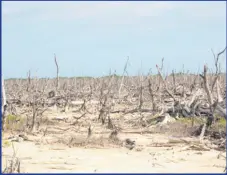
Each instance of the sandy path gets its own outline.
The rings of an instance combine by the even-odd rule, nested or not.
[[[208,151],[201,151],[183,150],[183,147],[177,146],[171,148],[161,147],[145,147],[140,151],[133,150],[131,151],[125,148],[105,148],[101,149],[87,148],[79,148],[75,147],[71,148],[61,145],[38,145],[32,142],[16,142],[14,144],[17,155],[21,160],[21,169],[23,172],[36,173],[53,173],[57,172],[60,173],[97,172],[103,173],[105,172],[142,173],[177,173],[175,172],[183,173],[222,173],[226,164],[226,160],[222,157],[218,158],[220,152],[212,150]],[[13,154],[12,147],[3,148],[3,167],[4,167],[6,157]],[[137,138],[137,142],[142,143],[146,141],[144,136],[140,140],[138,135]],[[153,137],[153,138],[157,140],[161,136]]]

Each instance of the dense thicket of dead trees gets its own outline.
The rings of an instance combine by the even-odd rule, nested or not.
[[[60,78],[58,64],[55,55],[55,62],[57,70],[57,74],[55,79],[39,79],[33,76],[29,70],[28,79],[10,79],[2,82],[2,87],[6,88],[6,92],[2,91],[2,111],[6,111],[3,108],[7,106],[7,113],[20,116],[27,115],[27,127],[32,131],[38,127],[44,113],[48,108],[54,106],[63,110],[60,112],[65,112],[79,105],[77,112],[81,112],[81,117],[86,117],[87,113],[97,115],[97,119],[104,125],[107,119],[107,124],[110,129],[114,129],[115,127],[109,114],[118,113],[125,115],[131,113],[138,113],[144,119],[143,113],[148,113],[153,116],[167,114],[172,117],[176,118],[183,117],[206,117],[207,121],[206,126],[210,126],[216,118],[226,118],[226,75],[221,72],[219,64],[219,56],[225,52],[226,48],[215,56],[215,73],[209,72],[209,68],[205,65],[203,70],[200,74],[178,73],[174,71],[169,75],[163,76],[164,58],[160,66],[156,65],[158,75],[151,74],[136,76],[126,76],[125,73],[127,68],[128,60],[127,61],[122,76],[118,76],[114,73],[106,77],[94,78],[88,77],[76,78]],[[97,112],[91,111],[88,106],[93,106]]]

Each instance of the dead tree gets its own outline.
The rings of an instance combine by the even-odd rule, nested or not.
[[[174,70],[172,70],[172,75],[173,81],[174,91],[174,95],[176,92],[176,83],[175,74]]]
[[[225,111],[222,109],[221,108],[217,103],[221,101],[223,101],[223,100],[220,95],[219,84],[219,83],[218,79],[220,75],[219,76],[220,69],[218,67],[219,56],[225,52],[226,50],[226,46],[225,49],[219,53],[218,53],[216,58],[214,54],[215,53],[213,53],[215,61],[216,72],[215,73],[216,76],[212,86],[213,87],[214,87],[216,83],[217,87],[216,85],[217,89],[217,102],[214,102],[214,99],[212,94],[212,90],[210,90],[209,84],[207,76],[207,71],[208,69],[206,65],[204,65],[204,73],[203,75],[199,75],[202,77],[204,85],[204,88],[207,94],[208,101],[210,106],[211,113],[215,113],[214,112],[215,109],[216,108],[217,108],[222,112],[224,117],[226,117],[226,111]],[[214,108],[214,105],[216,107]],[[215,105],[213,104],[217,104]]]
[[[157,108],[154,97],[155,97],[155,95],[154,91],[155,91],[153,88],[152,90],[152,85],[151,78],[149,78],[148,83],[148,87],[151,98],[152,104],[152,110],[155,111],[157,110]],[[157,91],[158,87],[156,90]]]
[[[214,113],[216,108],[219,108],[221,112],[223,112],[225,119],[226,117],[226,111],[223,110],[218,104],[218,103],[221,99],[220,98],[218,82],[219,75],[218,75],[220,70],[219,70],[218,66],[219,56],[225,52],[226,48],[224,50],[219,53],[218,54],[216,58],[214,53],[213,53],[215,61],[216,73],[216,77],[213,83],[212,87],[216,85],[214,84],[217,84],[217,100],[218,101],[214,102],[214,97],[213,99],[212,91],[210,89],[208,80],[207,75],[207,73],[208,69],[206,65],[204,65],[204,71],[203,75],[200,74],[201,78],[202,77],[204,84],[204,88],[207,95],[208,100],[210,108],[210,114],[207,118],[207,120],[206,124],[203,125],[203,128],[201,132],[200,137],[202,138],[205,132],[206,128],[207,127],[211,126],[214,120]]]
[[[57,61],[56,54],[54,54],[54,58],[56,67],[56,72],[57,70],[56,75],[56,91],[58,91],[59,85],[59,67]]]
[[[6,97],[5,91],[4,80],[3,75],[2,77],[2,129],[3,131],[5,126],[6,112],[7,108]]]
[[[119,93],[119,99],[120,97],[121,89],[123,85],[123,84],[125,73],[127,70],[128,63],[129,59],[129,56],[125,64],[124,69],[122,76],[121,82],[120,85],[118,95]]]
[[[213,93],[213,90],[216,83],[217,94],[217,98],[218,102],[222,102],[223,100],[220,94],[219,80],[221,71],[219,60],[220,55],[222,55],[226,50],[226,46],[222,51],[217,54],[217,55],[216,57],[212,49],[211,50],[213,54],[215,65],[215,79],[212,85],[211,93],[212,91]]]
[[[207,67],[208,66],[204,65],[204,69],[203,76],[201,73],[200,76],[202,77],[204,84],[204,88],[207,94],[208,101],[211,107],[213,103],[213,97],[211,91],[209,87],[209,84],[207,76]]]
[[[31,83],[31,71],[29,69],[28,73],[27,86],[27,93],[29,91]]]
[[[104,126],[106,118],[110,113],[111,108],[113,104],[114,103],[109,104],[111,103],[108,104],[108,99],[113,98],[110,95],[112,84],[114,76],[114,75],[111,76],[109,76],[109,80],[107,88],[107,91],[105,95],[104,92],[104,82],[101,83],[103,83],[102,85],[100,97],[100,102],[101,108],[99,112],[99,115],[98,120],[102,120],[101,121]],[[111,122],[111,120],[112,119],[108,118],[108,122]]]
[[[28,108],[27,115],[27,130],[28,128],[30,132],[33,132],[35,130],[35,126],[39,127],[41,118],[42,118],[43,114],[47,109],[46,105],[45,105],[48,99],[47,98],[45,95],[45,91],[46,87],[47,81],[45,82],[46,84],[42,84],[43,88],[40,87],[40,82],[39,84],[40,79],[33,79],[30,90],[29,89],[28,95],[26,100]]]
[[[170,96],[170,98],[171,96],[174,101],[175,102],[176,102],[176,98],[174,96],[169,90],[165,80],[164,79],[161,73],[161,71],[158,65],[156,65],[156,67],[158,71],[158,73],[162,82],[164,85],[165,90]]]

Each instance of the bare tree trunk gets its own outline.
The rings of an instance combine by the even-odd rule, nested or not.
[[[222,102],[223,100],[222,95],[221,97],[220,90],[219,81],[218,78],[216,83],[217,93],[217,98],[218,102]]]
[[[31,71],[29,69],[28,74],[28,78],[27,89],[27,93],[30,89],[31,83]]]
[[[173,82],[174,88],[174,95],[176,92],[176,84],[175,73],[173,69],[172,71]]]
[[[151,79],[149,79],[148,83],[150,84],[148,85],[149,87],[148,86],[150,95],[151,96],[152,106],[153,111],[157,110],[156,109],[156,106],[154,98],[154,94],[153,90],[151,86],[152,82],[151,84]]]
[[[5,92],[4,79],[2,75],[2,130],[4,130],[5,125],[6,111],[7,106],[6,101],[6,96]]]
[[[217,98],[218,102],[222,102],[223,100],[220,94],[219,79],[220,71],[221,73],[219,59],[220,55],[222,55],[226,50],[226,46],[222,51],[217,54],[217,55],[216,57],[212,49],[210,50],[212,51],[215,63],[215,67],[216,69],[215,74],[216,76],[212,86],[211,92],[212,92],[215,85],[216,83],[217,94]]]
[[[200,75],[203,79],[204,88],[207,94],[208,100],[210,106],[210,110],[212,114],[213,112],[213,108],[212,110],[213,102],[213,97],[209,87],[209,84],[207,76],[207,67],[208,66],[204,65],[204,74],[202,75]],[[200,136],[200,140],[201,142],[203,138],[207,127],[208,127],[207,124],[209,120],[209,118],[207,118],[207,123],[204,124],[201,131]],[[213,119],[211,122],[212,124]]]
[[[54,54],[55,58],[53,59],[55,59],[55,63],[57,71],[56,80],[56,92],[58,90],[59,86],[59,67],[57,61],[56,54]]]
[[[166,83],[162,75],[159,67],[158,66],[157,64],[156,67],[158,71],[159,76],[161,80],[162,81],[166,92],[173,98],[174,102],[176,101],[176,100],[173,94],[169,91]]]
[[[213,97],[210,90],[208,81],[207,76],[207,67],[208,66],[204,65],[204,75],[199,75],[203,78],[204,84],[204,88],[206,92],[208,97],[208,101],[211,107],[213,104]]]
[[[32,117],[32,121],[31,128],[31,132],[34,132],[36,120],[36,115],[37,111],[35,101],[33,96],[32,112],[33,110]]]
[[[143,104],[143,75],[141,75],[140,78],[140,86],[139,99],[139,108],[138,106],[139,111],[141,111]]]
[[[121,89],[123,84],[125,72],[126,72],[129,59],[129,56],[126,62],[122,76],[121,83],[120,85],[118,95],[119,93],[119,99],[120,97]]]

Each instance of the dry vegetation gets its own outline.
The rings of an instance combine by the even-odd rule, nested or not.
[[[160,67],[157,64],[158,75],[147,74],[149,75],[126,76],[127,62],[122,76],[118,76],[112,73],[108,76],[99,78],[84,77],[78,78],[60,78],[56,56],[57,77],[53,79],[38,79],[31,76],[29,71],[27,79],[11,79],[3,81],[3,114],[2,123],[4,129],[2,133],[2,164],[4,172],[125,172],[184,172],[221,172],[225,171],[226,119],[226,75],[220,73],[218,58],[225,50],[215,56],[214,54],[216,69],[213,74],[205,64],[203,72],[197,75],[182,72],[178,73],[173,71],[170,75],[162,75],[164,58]]]

